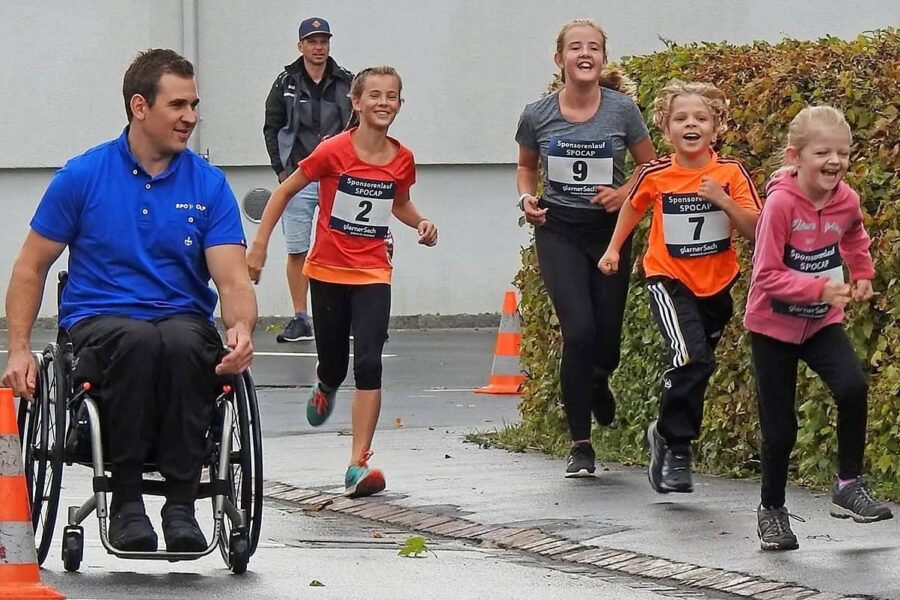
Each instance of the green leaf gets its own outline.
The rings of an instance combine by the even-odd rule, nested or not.
[[[428,552],[427,542],[425,538],[421,536],[413,536],[406,539],[398,554],[404,557],[421,558],[421,554]]]
[[[325,584],[318,580],[313,579],[309,584],[310,587],[325,587]]]

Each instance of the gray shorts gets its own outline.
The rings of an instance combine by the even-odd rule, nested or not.
[[[319,189],[319,182],[312,182],[293,197],[289,201],[281,218],[282,228],[285,239],[287,254],[295,254],[306,253],[310,247],[310,241],[315,212],[318,203]]]

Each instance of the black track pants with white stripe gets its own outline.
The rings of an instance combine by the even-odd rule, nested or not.
[[[726,326],[733,314],[733,304],[729,287],[711,297],[696,297],[681,281],[660,277],[650,277],[648,283],[651,312],[669,350],[670,366],[663,376],[660,412],[657,427],[659,432],[674,451],[686,451],[690,442],[699,436],[703,411],[704,397],[708,382],[716,368],[715,349]]]

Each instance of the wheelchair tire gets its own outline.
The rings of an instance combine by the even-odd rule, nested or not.
[[[250,556],[251,555],[249,541],[246,532],[241,532],[233,531],[230,536],[229,545],[229,559],[228,561],[230,569],[236,574],[242,574],[246,572]]]
[[[71,572],[78,571],[83,557],[84,541],[83,528],[79,526],[67,526],[64,531],[62,543],[62,558],[65,570]]]
[[[229,520],[225,518],[220,529],[219,548],[225,562],[234,573],[243,573],[258,544],[262,520],[263,478],[262,438],[257,399],[251,374],[248,370],[236,378],[233,393],[233,403],[235,407],[235,421],[233,430],[229,472],[227,478],[229,485],[229,498],[237,508],[245,511],[246,519],[245,530],[241,532],[233,529]],[[218,465],[213,463],[211,471],[214,477]],[[237,553],[233,544],[238,544]]]
[[[48,554],[52,540],[58,510],[62,476],[67,412],[67,401],[69,397],[67,366],[58,345],[52,342],[36,359],[38,368],[36,397],[34,402],[20,401],[19,412],[20,435],[22,443],[23,463],[31,509],[38,563],[42,564]]]

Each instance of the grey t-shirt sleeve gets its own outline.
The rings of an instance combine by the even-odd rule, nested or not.
[[[626,114],[626,132],[625,139],[626,145],[630,147],[636,143],[641,141],[649,136],[649,132],[640,110],[634,102],[627,103]]]
[[[534,126],[533,111],[532,105],[528,105],[524,109],[520,116],[515,137],[516,142],[521,146],[534,150],[538,150],[539,146]]]

